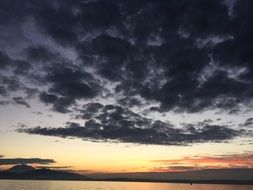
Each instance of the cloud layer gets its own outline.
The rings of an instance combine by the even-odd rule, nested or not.
[[[13,24],[17,21],[24,21],[30,16],[34,17],[34,22],[50,37],[61,45],[68,45],[76,50],[79,62],[77,64],[67,60],[55,52],[51,52],[50,48],[32,44],[24,49],[24,60],[12,58],[2,50],[0,55],[1,63],[1,69],[10,69],[18,75],[26,74],[30,77],[35,77],[30,71],[39,68],[45,71],[43,79],[50,87],[47,93],[56,97],[48,101],[44,91],[41,95],[41,101],[53,104],[55,110],[63,112],[78,99],[94,98],[102,92],[101,83],[96,77],[116,84],[113,91],[131,99],[136,94],[149,101],[152,100],[160,103],[160,109],[177,109],[183,111],[194,112],[210,108],[232,109],[237,107],[238,103],[246,103],[252,99],[252,74],[250,50],[251,34],[250,13],[251,1],[236,1],[233,11],[233,16],[228,15],[228,7],[221,1],[204,2],[200,1],[190,2],[172,1],[168,2],[158,1],[139,2],[125,1],[78,1],[71,3],[65,0],[60,4],[56,1],[45,1],[38,3],[28,0],[22,5],[15,3],[10,6],[6,0],[2,2],[2,15]],[[11,91],[23,88],[16,78],[11,79],[2,77],[1,95],[4,95]],[[7,6],[13,7],[16,14],[8,16]],[[87,72],[88,67],[95,72]],[[38,62],[43,62],[43,65],[38,65]],[[37,76],[37,81],[42,79]],[[241,28],[239,32],[236,28]]]
[[[148,119],[129,110],[119,106],[109,105],[104,106],[97,103],[85,105],[86,109],[81,110],[82,114],[80,117],[87,120],[83,126],[77,123],[68,123],[66,127],[54,128],[39,127],[31,128],[19,128],[18,131],[23,133],[44,135],[49,136],[70,137],[74,137],[92,141],[125,142],[131,143],[144,144],[176,145],[185,145],[194,143],[215,142],[220,142],[232,139],[239,136],[246,135],[246,130],[240,130],[232,129],[227,126],[212,125],[208,122],[205,122],[193,124],[187,124],[182,128],[178,128],[171,124],[157,120]]]
[[[152,162],[161,164],[159,165],[161,166],[156,168],[153,170],[159,172],[164,171],[162,172],[169,171],[178,171],[197,170],[206,169],[237,168],[252,168],[253,166],[253,160],[252,162],[253,155],[251,152],[247,152],[249,153],[237,154],[210,156],[202,156],[186,157],[179,159],[157,160],[153,160]]]
[[[248,0],[226,3],[219,0],[207,0],[183,1],[179,0],[163,1],[156,0],[140,1],[107,0],[67,1],[47,0],[39,2],[34,0],[14,1],[1,0],[0,5],[0,106],[5,106],[11,103],[28,108],[32,108],[32,101],[43,103],[53,111],[71,115],[84,121],[84,125],[79,124],[71,121],[66,127],[54,128],[38,127],[18,130],[25,133],[67,137],[76,137],[93,141],[107,141],[152,144],[181,145],[194,143],[213,142],[221,142],[245,135],[245,131],[225,125],[200,123],[177,126],[169,122],[165,122],[155,118],[151,119],[144,117],[141,111],[136,111],[136,107],[149,112],[199,113],[209,110],[220,110],[229,114],[241,112],[244,107],[252,111],[253,89],[253,52],[252,1]],[[91,107],[82,107],[89,103]],[[250,125],[250,120],[244,125]]]
[[[46,164],[46,165],[50,164],[54,164],[56,162],[52,159],[48,159],[34,158],[1,158],[0,161],[0,165],[7,165],[24,164]]]

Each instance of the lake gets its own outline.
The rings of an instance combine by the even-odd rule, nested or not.
[[[197,184],[192,184],[194,185],[186,184],[161,183],[136,182],[117,182],[85,181],[51,181],[21,180],[0,180],[0,190],[253,190],[253,185],[231,185]]]

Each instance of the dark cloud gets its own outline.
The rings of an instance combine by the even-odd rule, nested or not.
[[[5,52],[1,51],[0,52],[0,69],[4,69],[11,68],[16,75],[28,73],[27,72],[30,70],[31,66],[29,63],[23,60],[18,60],[10,58]]]
[[[36,166],[36,168],[43,169],[67,169],[73,167],[71,166]]]
[[[7,77],[5,76],[1,77],[0,75],[0,77],[2,84],[4,84],[5,85],[7,90],[10,92],[20,90],[22,88],[22,84],[16,79],[18,78],[12,77]]]
[[[197,112],[217,108],[227,110],[238,110],[237,106],[240,102],[245,104],[252,99],[253,92],[251,86],[253,82],[252,73],[251,41],[252,37],[251,14],[251,1],[238,1],[231,7],[219,0],[207,1],[177,1],[173,0],[168,2],[151,0],[147,1],[78,1],[72,2],[65,0],[60,3],[56,1],[49,1],[37,2],[28,0],[22,6],[17,2],[10,5],[16,13],[8,15],[7,8],[8,2],[4,1],[3,6],[7,9],[1,13],[12,20],[25,20],[28,16],[32,16],[36,25],[44,34],[49,36],[61,45],[74,47],[77,52],[80,62],[72,69],[73,63],[66,63],[63,69],[61,64],[51,63],[50,70],[47,65],[41,68],[47,74],[42,77],[45,84],[50,86],[48,93],[58,97],[53,104],[54,111],[69,112],[69,106],[74,104],[77,99],[85,99],[97,96],[100,90],[94,75],[107,79],[117,84],[114,90],[115,95],[120,94],[125,96],[118,102],[127,107],[140,104],[133,96],[138,95],[148,101],[157,101],[160,105],[160,111],[174,110],[178,111]],[[57,55],[48,47],[40,45],[30,45],[24,52],[29,61],[51,62]],[[15,73],[25,74],[30,67],[26,62],[19,60],[19,66]],[[7,67],[12,60],[2,51],[0,57],[2,67]],[[235,78],[231,78],[231,74],[228,69],[245,67],[246,71],[238,74]],[[206,76],[211,61],[215,61],[217,67],[215,71]],[[92,74],[83,70],[87,67],[91,67],[94,71]],[[233,17],[228,13],[232,7]],[[40,99],[44,102],[43,98],[41,94]]]
[[[83,113],[83,118],[87,119],[83,126],[77,123],[68,123],[66,127],[54,128],[45,128],[41,127],[29,128],[22,128],[18,129],[18,132],[50,136],[69,137],[74,137],[92,141],[113,142],[122,142],[142,144],[174,145],[185,145],[193,143],[218,142],[232,139],[245,133],[245,131],[232,129],[227,126],[212,125],[205,122],[194,124],[189,124],[182,128],[177,128],[172,124],[156,120],[147,119],[129,110],[119,106],[111,105],[103,106],[97,103],[86,105],[88,111],[84,110]]]
[[[42,92],[40,95],[40,100],[47,104],[53,104],[53,110],[64,113],[69,111],[68,108],[69,106],[74,104],[78,99],[90,99],[94,98],[100,94],[102,89],[99,83],[99,81],[94,78],[93,75],[84,71],[78,70],[68,67],[64,67],[60,69],[58,68],[53,68],[56,70],[49,71],[46,79],[51,85],[48,91],[50,93]]]
[[[246,123],[242,124],[242,126],[247,127],[252,127],[253,125],[253,118],[249,118],[244,122]]]
[[[252,50],[251,45],[253,41],[253,37],[252,34],[253,28],[251,24],[252,22],[252,1],[247,0],[245,1],[236,1],[234,8],[234,18],[231,23],[233,30],[231,31],[234,38],[220,44],[215,48],[214,52],[215,57],[220,63],[224,65],[239,66],[243,66],[248,68],[248,71],[244,73],[241,77],[243,79],[252,82],[252,71],[253,73],[252,62],[253,59],[252,54]]]
[[[25,100],[23,97],[14,97],[13,99],[15,103],[26,107],[29,108],[31,107]]]
[[[0,51],[0,69],[8,67],[11,63],[11,58],[10,60],[9,56],[7,56],[4,52]]]
[[[72,3],[68,1],[64,1],[60,3],[56,1],[53,2],[47,1],[43,2],[39,2],[33,3],[37,8],[35,13],[34,14],[35,17],[38,25],[43,27],[40,28],[46,33],[50,35],[55,40],[60,43],[64,45],[69,45],[74,43],[77,39],[77,34],[75,29],[78,25],[79,22],[77,16],[74,15],[73,10],[76,6],[76,4],[81,4],[79,3],[72,2],[74,3]],[[54,23],[58,23],[57,25]]]
[[[17,75],[24,75],[28,74],[31,68],[30,62],[29,64],[27,61],[19,60],[14,60],[13,62],[14,68],[15,66],[14,70],[14,74]]]
[[[29,8],[31,8],[27,0],[21,3],[21,2],[14,0],[14,1],[10,3],[8,0],[4,0],[0,2],[0,23],[3,24],[8,24],[11,22],[18,22],[23,21],[30,11],[28,10],[32,10]]]
[[[127,107],[140,106],[142,105],[142,102],[136,98],[132,97],[124,97],[126,98],[119,99],[118,102],[119,104]]]
[[[41,62],[51,61],[58,57],[59,55],[50,51],[50,48],[42,46],[30,46],[32,47],[28,47],[25,51],[26,57],[27,55],[28,60],[35,61],[43,61]]]
[[[2,96],[6,96],[7,94],[7,92],[4,86],[0,86],[0,95]]]
[[[76,118],[81,118],[87,120],[84,126],[73,123],[64,128],[40,128],[28,129],[24,132],[67,137],[71,136],[94,140],[157,144],[187,144],[191,143],[229,140],[234,137],[242,135],[242,131],[232,129],[227,126],[212,125],[208,124],[202,125],[185,126],[178,128],[169,123],[151,120],[131,111],[134,106],[145,108],[147,113],[156,111],[163,113],[170,111],[178,113],[186,112],[190,113],[211,110],[222,110],[229,114],[239,114],[241,107],[251,106],[253,94],[253,53],[252,0],[235,1],[233,6],[220,0],[175,0],[167,1],[155,0],[139,1],[107,0],[89,1],[49,0],[41,1],[27,0],[23,2],[2,0],[0,4],[0,27],[8,24],[9,31],[0,32],[0,40],[5,40],[11,32],[14,43],[19,38],[26,42],[20,45],[24,48],[17,52],[4,46],[0,48],[0,95],[7,98],[10,94],[22,91],[26,95],[14,95],[13,100],[18,104],[29,107],[26,99],[35,98],[44,103],[54,111],[64,113],[72,112]],[[108,97],[121,106],[88,103],[101,100],[106,101]],[[24,29],[29,36],[15,36],[18,26]],[[86,101],[87,105],[78,113],[74,112],[80,108],[79,101]],[[73,51],[77,58],[69,57],[69,51]],[[11,100],[1,101],[2,105]],[[37,29],[41,33],[35,35]],[[149,107],[152,102],[156,106]]]
[[[24,164],[51,164],[55,163],[55,161],[51,159],[47,159],[35,158],[1,158],[0,161],[0,165],[7,165]]]
[[[40,100],[45,103],[47,104],[48,103],[53,103],[57,101],[58,97],[57,96],[53,94],[49,94],[45,92],[42,92],[40,95]]]
[[[102,104],[98,103],[90,103],[83,106],[84,109],[82,110],[78,110],[82,113],[78,116],[77,115],[77,119],[79,116],[79,118],[86,119],[90,119],[94,117],[99,111],[100,110],[104,107]]]
[[[230,78],[227,72],[224,72],[219,69],[205,81],[200,81],[199,77],[203,74],[203,70],[208,66],[211,60],[209,56],[216,52],[211,48],[199,48],[194,45],[197,39],[204,39],[211,36],[215,42],[215,35],[228,36],[232,34],[229,28],[232,22],[229,16],[227,7],[220,1],[205,2],[201,1],[189,2],[178,2],[172,1],[167,3],[150,1],[147,3],[132,3],[126,2],[121,4],[122,8],[122,22],[127,22],[132,30],[127,35],[118,28],[119,36],[125,36],[120,38],[111,37],[107,35],[102,35],[97,37],[89,42],[83,42],[81,48],[81,57],[85,57],[84,62],[87,62],[87,57],[91,58],[97,56],[104,58],[93,63],[99,74],[110,80],[120,82],[116,89],[118,93],[123,91],[126,96],[139,95],[148,100],[155,100],[161,103],[161,108],[167,110],[177,109],[182,111],[195,112],[213,108],[230,109],[236,107],[239,102],[244,102],[252,98],[251,82],[247,83]],[[160,41],[161,45],[151,47],[148,42],[149,35],[147,34],[154,32],[157,37],[161,36]],[[178,33],[180,29],[191,36],[185,39]],[[129,39],[134,39],[143,43],[133,45],[129,44]],[[155,73],[156,68],[161,68],[164,74],[164,78],[160,72]],[[150,75],[149,69],[154,69],[154,76]],[[140,11],[138,18],[131,10],[136,12]],[[172,15],[167,15],[168,10],[173,10]],[[162,18],[163,14],[167,14],[166,21]],[[124,20],[126,15],[128,16],[130,21]],[[168,26],[170,19],[174,25]],[[159,86],[161,80],[165,81],[163,85]],[[229,103],[223,103],[226,99],[230,99]],[[161,32],[155,30],[160,27]],[[159,27],[154,28],[157,23]],[[159,12],[160,16],[154,13]],[[149,67],[154,64],[153,68]],[[146,41],[145,45],[142,41]]]
[[[8,101],[2,101],[4,100],[0,101],[0,105],[2,105],[2,106],[10,104],[10,102]]]
[[[91,74],[77,70],[76,70],[69,68],[62,68],[64,69],[54,71],[49,73],[47,77],[48,81],[53,84],[49,90],[52,93],[56,93],[62,96],[68,97],[72,97],[74,99],[86,98],[90,98],[94,97],[99,93],[99,89],[100,87],[98,83]]]
[[[0,74],[0,83],[3,85],[0,85],[0,96],[1,96],[6,99],[2,101],[9,102],[13,102],[17,104],[23,105],[24,106],[29,107],[31,106],[27,103],[27,99],[29,99],[33,98],[38,94],[40,90],[36,87],[31,87],[23,82],[23,80],[18,77],[16,76],[20,74],[20,75],[27,74],[27,70],[22,70],[26,68],[24,66],[22,69],[18,69],[18,66],[16,71],[15,69],[16,77],[15,75],[13,76],[5,76]]]
[[[193,35],[201,36],[206,35],[215,34],[219,34],[223,35],[224,33],[228,33],[229,31],[228,26],[229,28],[228,22],[229,24],[228,8],[223,2],[219,1],[216,0],[211,2],[210,1],[206,1],[196,0],[198,1],[191,2],[189,5],[187,13],[183,17],[184,19],[182,23],[182,28],[187,31],[188,31]]]

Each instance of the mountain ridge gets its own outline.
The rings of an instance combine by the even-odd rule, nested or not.
[[[35,168],[29,165],[23,164],[19,164],[21,165],[16,165],[6,170],[5,171],[5,172],[16,173],[21,173],[29,171],[35,170]]]
[[[91,179],[87,177],[82,175],[70,172],[62,171],[47,169],[36,169],[31,166],[27,165],[16,165],[12,167],[11,168],[0,172],[0,179],[27,179],[46,180],[86,180]]]

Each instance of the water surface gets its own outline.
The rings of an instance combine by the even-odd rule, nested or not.
[[[186,184],[161,183],[136,182],[112,182],[80,181],[47,181],[25,180],[0,180],[0,190],[253,190],[253,185],[231,185],[197,184],[192,184],[194,185]]]

